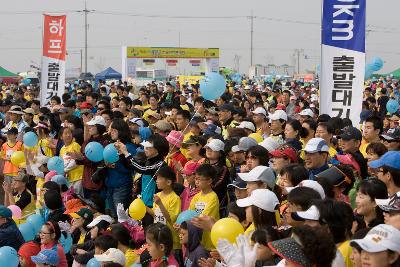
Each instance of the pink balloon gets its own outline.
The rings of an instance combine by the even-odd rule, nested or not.
[[[12,216],[17,219],[21,219],[22,217],[22,212],[20,208],[21,207],[19,207],[15,205],[11,205],[7,207],[12,211]]]
[[[53,176],[57,175],[57,172],[53,170],[51,171],[49,171],[45,176],[45,182],[50,181]]]

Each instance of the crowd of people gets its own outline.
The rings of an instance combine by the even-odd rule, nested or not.
[[[149,266],[202,267],[225,266],[232,267],[291,266],[312,267],[379,267],[400,266],[400,113],[388,113],[386,103],[391,99],[399,100],[398,81],[383,78],[366,82],[360,122],[320,114],[318,82],[306,83],[294,81],[254,82],[248,79],[239,84],[228,81],[225,92],[215,101],[206,100],[200,95],[199,84],[179,84],[174,81],[155,83],[139,88],[124,82],[109,85],[102,81],[94,87],[88,82],[68,84],[63,95],[51,97],[47,103],[39,103],[39,88],[31,85],[3,84],[0,105],[1,143],[1,165],[3,177],[4,205],[0,205],[0,247],[9,246],[18,251],[20,266]],[[222,218],[230,218],[240,223],[244,230],[234,245],[224,239],[212,243],[213,226]],[[88,158],[84,149],[92,142],[99,142],[104,148],[111,143],[119,153],[113,164],[103,160],[95,162]],[[39,231],[29,239],[21,227],[32,214],[39,214],[44,222]],[[143,201],[146,211],[142,218],[136,220],[128,208],[137,197]],[[48,161],[56,156],[63,158],[62,170],[49,170]],[[38,140],[35,146],[26,146],[24,135],[34,131]],[[198,214],[182,222],[176,221],[180,214],[190,209]],[[12,155],[19,151],[24,153],[24,162],[18,165],[13,164]],[[14,214],[16,205],[21,211],[20,217]],[[67,238],[73,239],[68,247],[64,245]]]

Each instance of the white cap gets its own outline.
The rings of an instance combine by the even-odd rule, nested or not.
[[[133,118],[128,121],[134,124],[136,124],[140,127],[144,127],[144,124],[141,118]]]
[[[321,138],[311,138],[307,143],[304,149],[303,150],[308,153],[325,152],[329,152],[329,147],[325,140]]]
[[[313,189],[320,194],[321,198],[324,199],[325,199],[325,193],[323,188],[317,181],[311,180],[303,180],[295,187],[286,187],[286,190],[288,193],[295,188],[300,187],[307,187]]]
[[[146,148],[150,148],[154,147],[153,144],[148,141],[143,141],[145,142],[140,143],[144,148],[148,147]]]
[[[99,222],[104,220],[105,221],[111,224],[112,223],[114,222],[114,219],[108,215],[100,215],[93,219],[93,221],[89,224],[87,226],[88,228],[92,228],[98,224]]]
[[[306,109],[302,110],[299,114],[301,116],[306,116],[313,117],[314,115],[313,111],[310,109]]]
[[[380,224],[371,229],[366,236],[362,239],[356,239],[351,241],[350,245],[358,244],[363,250],[372,253],[381,252],[389,250],[400,253],[400,230],[390,225],[384,224]]]
[[[205,146],[205,148],[209,148],[213,151],[217,152],[218,151],[224,151],[225,144],[224,143],[224,142],[218,139],[212,139],[212,140],[208,142]]]
[[[276,195],[271,191],[267,189],[257,189],[253,190],[250,196],[246,198],[237,200],[237,205],[240,207],[247,207],[253,205],[266,211],[272,212],[276,211],[278,204],[279,206],[279,201]]]
[[[101,116],[95,116],[95,117],[91,119],[91,120],[87,122],[87,125],[91,126],[98,125],[106,126],[106,124],[105,119]]]
[[[266,117],[267,117],[267,113],[265,109],[261,107],[257,107],[254,111],[251,112],[254,114],[261,114],[265,116]]]
[[[261,142],[258,144],[268,150],[268,152],[271,152],[275,150],[279,147],[280,144],[273,138],[272,137],[268,137]]]
[[[310,208],[305,211],[299,211],[291,213],[292,218],[297,221],[301,221],[308,220],[318,221],[320,218],[320,213],[318,209],[315,205],[312,205]]]
[[[237,128],[241,128],[250,130],[254,132],[256,131],[255,126],[252,122],[248,121],[242,121],[237,127]]]
[[[125,255],[121,250],[114,248],[109,248],[107,251],[100,255],[94,255],[95,259],[100,262],[110,262],[117,263],[123,266],[125,266],[126,260]]]
[[[276,177],[274,172],[272,168],[260,165],[252,169],[250,172],[246,173],[240,173],[236,174],[244,181],[249,182],[254,182],[259,181],[263,182],[269,186],[270,188],[274,188],[276,180]]]
[[[243,137],[241,138],[240,139],[238,145],[233,146],[231,150],[232,150],[233,154],[234,153],[241,151],[247,151],[252,147],[257,146],[257,141],[250,137]]]
[[[281,110],[276,110],[270,117],[271,122],[273,120],[277,120],[281,119],[285,121],[289,120],[288,119],[288,117],[285,111]]]

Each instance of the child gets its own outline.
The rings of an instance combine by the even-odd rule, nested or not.
[[[160,168],[158,172],[156,181],[157,187],[161,192],[157,193],[154,197],[154,204],[152,209],[147,206],[147,211],[150,215],[154,217],[154,223],[159,222],[168,226],[172,232],[173,240],[173,250],[180,250],[179,238],[177,233],[174,229],[173,226],[181,210],[181,201],[179,197],[173,190],[173,185],[175,181],[176,177],[174,171],[169,167],[165,166]],[[180,251],[174,251],[176,252],[180,254]]]
[[[232,218],[240,222],[240,223],[243,227],[245,230],[249,226],[249,222],[246,219],[246,212],[245,208],[240,207],[235,203],[237,202],[230,202],[227,208],[228,212],[228,218]]]
[[[180,196],[182,205],[181,208],[182,211],[186,210],[189,208],[190,202],[194,196],[195,195],[201,191],[196,187],[195,182],[195,173],[197,169],[201,164],[197,162],[188,161],[185,165],[183,169],[183,177],[186,181],[187,185],[184,190]]]
[[[64,161],[64,170],[68,178],[71,185],[74,189],[74,192],[80,195],[83,195],[82,179],[84,166],[82,165],[77,165],[74,159],[69,156],[70,153],[80,153],[81,147],[78,143],[74,141],[72,130],[69,128],[63,128],[61,131],[61,137],[65,145],[60,149],[60,157],[62,157]]]
[[[400,231],[393,226],[384,224],[380,224],[371,229],[365,237],[361,239],[355,239],[350,242],[350,245],[357,248],[357,244],[361,249],[361,266],[378,266],[383,267],[398,266],[394,264],[399,258],[400,244]]]
[[[151,225],[147,228],[146,235],[146,243],[149,245],[148,250],[153,260],[150,266],[153,267],[179,267],[179,265],[175,259],[172,253],[173,245],[173,239],[171,231],[167,226],[161,223],[156,223]]]
[[[218,220],[220,216],[219,211],[219,202],[217,194],[213,191],[211,187],[213,182],[213,177],[216,177],[216,170],[212,166],[208,164],[204,164],[197,168],[196,173],[196,187],[199,187],[200,192],[194,196],[190,203],[189,209],[194,210],[200,214],[205,215],[211,216],[216,220]],[[210,236],[210,232],[203,232],[202,245],[208,250],[213,249]]]
[[[254,244],[258,243],[258,247],[256,253],[257,254],[255,267],[270,266],[278,264],[281,259],[274,253],[271,250],[268,246],[268,242],[272,242],[273,241],[278,240],[278,236],[276,232],[272,230],[268,229],[256,229],[251,236],[251,240]]]
[[[8,186],[6,187],[10,187],[12,182],[13,178],[18,175],[19,168],[13,164],[11,162],[11,156],[14,152],[23,150],[23,145],[21,141],[17,141],[18,130],[14,126],[7,131],[7,142],[2,145],[1,154],[1,156],[4,161],[4,166],[3,170],[4,178],[4,183]],[[5,206],[9,206],[11,204],[7,202],[4,203]],[[6,195],[4,199],[6,199],[7,201],[7,199]]]
[[[125,256],[126,261],[125,266],[130,266],[137,262],[138,258],[138,256],[133,248],[136,244],[135,245],[135,240],[132,239],[129,231],[124,225],[120,224],[114,224],[110,226],[111,230],[111,235],[117,240],[118,244],[117,248],[123,252]]]
[[[103,235],[98,237],[97,237],[94,242],[95,250],[95,255],[100,255],[107,251],[110,248],[117,248],[118,244],[118,242],[113,236],[109,235]]]
[[[198,261],[202,258],[209,258],[209,253],[200,243],[202,236],[203,230],[195,226],[189,221],[184,221],[180,226],[180,231],[179,235],[180,241],[182,245],[184,254],[184,267],[199,267]]]
[[[32,256],[31,258],[33,263],[35,263],[37,267],[51,267],[56,266],[58,265],[60,260],[56,250],[48,249],[47,249],[40,251],[36,256]]]
[[[178,183],[183,183],[183,181],[181,173],[182,170],[184,165],[186,164],[187,160],[180,150],[183,139],[183,135],[180,132],[172,130],[166,138],[169,144],[169,151],[170,151],[166,159],[168,166],[172,168],[175,173],[177,173],[177,179]]]

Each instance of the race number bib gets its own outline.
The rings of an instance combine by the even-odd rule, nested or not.
[[[11,155],[15,152],[14,151],[9,149],[7,150],[6,151],[6,159],[10,160],[11,159]]]
[[[195,210],[198,214],[202,214],[202,213],[204,210],[206,206],[206,203],[204,202],[196,202],[195,205]]]
[[[161,223],[165,224],[167,223],[166,219],[163,215],[160,209],[158,208],[157,207],[154,211],[154,223],[160,222]]]

